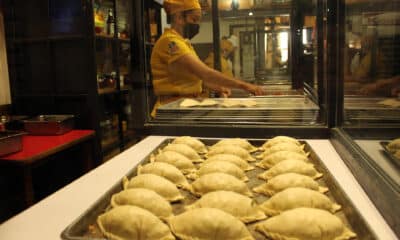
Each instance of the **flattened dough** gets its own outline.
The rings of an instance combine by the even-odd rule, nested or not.
[[[186,207],[186,209],[205,208],[216,208],[224,211],[239,219],[245,223],[249,223],[254,221],[261,220],[267,218],[263,211],[260,210],[255,202],[250,198],[242,195],[235,192],[229,191],[214,191],[216,192],[211,192],[204,195],[197,201],[193,204]]]
[[[126,205],[131,205],[139,207],[148,210],[161,219],[165,220],[173,215],[171,204],[161,196],[154,191],[149,189],[139,188],[133,188],[131,189],[127,189],[113,195],[111,199],[111,206],[115,208],[116,207]]]
[[[207,151],[207,149],[203,142],[194,137],[188,136],[179,136],[181,137],[177,137],[171,142],[174,144],[185,144],[189,146],[199,153],[206,153]]]
[[[188,159],[188,158],[181,154],[173,151],[165,151],[156,155],[154,159],[155,162],[164,162],[173,165],[179,169],[183,174],[188,174],[193,172],[197,169],[196,168],[192,161]]]
[[[271,179],[266,183],[260,185],[252,189],[255,192],[264,194],[268,196],[272,196],[276,193],[288,188],[293,187],[302,187],[317,191],[324,193],[328,191],[328,189],[324,187],[319,186],[317,182],[310,177],[303,175],[295,173],[285,173],[287,174],[282,174],[275,177]]]
[[[101,215],[97,219],[97,223],[102,233],[110,240],[130,240],[134,239],[139,240],[173,240],[175,239],[167,225],[163,223],[152,213],[144,209],[133,206],[126,205],[116,207]]]
[[[172,202],[178,201],[184,199],[184,198],[179,191],[175,185],[175,184],[165,178],[152,174],[141,174],[129,180],[124,179],[124,189],[135,188],[143,188],[150,189],[154,191],[169,201]]]
[[[202,176],[196,180],[192,183],[192,193],[197,196],[201,196],[209,192],[222,190],[229,191],[233,191],[247,196],[251,196],[253,195],[244,182],[228,174],[222,173],[211,173]]]
[[[200,102],[196,100],[187,98],[185,99],[180,103],[180,107],[184,107],[184,108],[188,107],[192,107],[199,106],[200,104]]]
[[[200,106],[206,107],[209,106],[214,106],[218,104],[218,102],[214,100],[209,98],[207,98],[203,99],[200,103]]]
[[[246,227],[241,221],[229,214],[221,210],[213,208],[198,208],[196,209],[190,210],[169,219],[169,225],[172,231],[179,239],[186,240],[237,240],[254,240],[254,239]]]
[[[251,162],[255,161],[255,158],[252,157],[249,153],[249,152],[242,148],[238,146],[228,145],[225,145],[221,146],[214,146],[210,148],[208,154],[207,152],[207,156],[208,158],[218,154],[230,154],[235,155],[246,161]]]
[[[282,161],[272,167],[272,168],[257,176],[262,179],[268,180],[278,175],[286,173],[296,173],[308,176],[314,179],[316,179],[322,177],[322,174],[320,173],[315,169],[313,164],[298,160],[284,160],[286,161]]]
[[[181,171],[173,165],[167,163],[161,162],[154,162],[148,164],[142,165],[144,166],[140,165],[138,167],[137,175],[144,174],[148,173],[157,175],[165,178],[169,180],[179,187],[186,189],[189,189],[190,184],[189,184],[187,180]]]
[[[216,154],[206,160],[205,163],[213,161],[225,161],[230,162],[241,168],[242,170],[247,171],[254,169],[254,167],[249,164],[249,163],[238,156],[231,154]]]
[[[195,174],[189,175],[188,178],[195,179],[204,175],[217,172],[224,173],[231,175],[237,178],[242,181],[247,181],[249,180],[242,169],[230,162],[226,161],[206,161]]]
[[[203,162],[203,160],[197,153],[194,149],[185,144],[169,144],[163,148],[162,151],[173,151],[179,153],[183,155],[193,162],[195,163],[198,162]]]
[[[282,191],[277,193],[259,206],[268,216],[274,216],[279,214],[284,211],[292,209],[301,207],[305,207],[323,209],[334,213],[339,210],[341,206],[332,202],[327,196],[317,191],[312,190],[305,188],[295,187],[291,187],[293,188],[288,188]]]
[[[223,139],[219,141],[215,144],[212,146],[222,146],[229,145],[238,146],[250,152],[253,152],[258,150],[258,148],[257,148],[251,144],[245,139],[237,138],[231,138],[227,139]]]
[[[260,162],[256,163],[256,167],[257,166],[264,169],[268,169],[280,162],[286,160],[300,160],[305,162],[309,161],[308,157],[298,153],[289,151],[279,151],[264,157]]]
[[[287,240],[291,239],[302,240],[318,240],[322,239],[327,240],[341,240],[350,239],[356,237],[356,234],[350,231],[342,222],[339,218],[327,211],[313,208],[296,208],[296,209],[285,211],[279,215],[266,220],[260,223],[256,224],[255,229],[274,240]]]

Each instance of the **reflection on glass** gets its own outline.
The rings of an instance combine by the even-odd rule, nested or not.
[[[345,92],[344,119],[346,124],[375,124],[383,121],[393,123],[400,123],[400,69],[399,40],[400,21],[399,6],[397,1],[387,1],[378,7],[370,7],[374,1],[364,1],[363,5],[355,5],[350,1],[346,6],[344,57],[344,94]]]

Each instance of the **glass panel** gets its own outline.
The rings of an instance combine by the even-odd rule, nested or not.
[[[96,40],[96,53],[97,75],[98,87],[99,93],[103,93],[108,91],[112,91],[116,89],[116,68],[115,61],[113,57],[115,53],[115,42],[109,39],[100,38]]]
[[[50,29],[50,33],[54,35],[65,34],[83,34],[86,29],[86,18],[85,12],[81,9],[83,9],[81,0],[50,0],[49,3]]]
[[[95,30],[96,35],[100,36],[113,37],[115,32],[115,11],[114,4],[112,0],[95,0],[93,3],[93,11]]]
[[[176,122],[177,118],[183,121],[202,121],[216,123],[234,122],[238,121],[251,123],[301,125],[321,125],[325,124],[326,87],[322,72],[323,68],[318,68],[318,53],[324,51],[324,46],[322,42],[318,44],[317,17],[317,11],[325,12],[325,9],[317,9],[317,1],[263,1],[241,0],[218,0],[218,14],[213,14],[212,0],[203,0],[199,2],[202,7],[202,18],[200,24],[200,32],[190,41],[198,56],[205,64],[225,74],[262,87],[266,94],[255,97],[251,94],[241,89],[233,89],[230,98],[235,101],[232,106],[236,111],[230,111],[224,104],[224,98],[214,98],[217,103],[210,107],[195,107],[188,110],[191,114],[183,114],[184,110],[180,106],[183,97],[169,104],[164,104],[158,110],[154,120],[172,121]],[[159,37],[151,25],[152,19],[161,24],[161,29],[171,26],[166,23],[167,17],[161,14],[151,18],[149,13],[150,20],[146,29],[149,34],[148,41],[152,42],[153,35]],[[218,95],[211,91],[205,91],[200,97],[214,97]],[[247,102],[256,103],[250,107],[241,107],[239,103]],[[161,20],[157,21],[157,16],[161,16]],[[323,21],[322,16],[318,21]],[[320,28],[320,34],[324,33]],[[148,96],[153,94],[149,91]]]
[[[130,43],[124,42],[120,42],[119,45],[119,71],[120,89],[129,88],[131,87],[129,86],[132,82],[131,75],[131,47]]]
[[[395,157],[397,151],[400,156],[400,149],[389,152],[384,147],[387,142],[400,137],[400,13],[400,5],[398,0],[382,1],[366,0],[362,1],[346,1],[345,10],[345,41],[343,45],[344,58],[342,62],[344,87],[343,127],[357,145],[369,158],[370,164],[390,182],[396,189],[400,189],[400,159]]]
[[[130,25],[132,22],[132,11],[130,11],[131,3],[131,1],[121,0],[117,0],[116,3],[116,13],[117,21],[118,37],[121,39],[129,39],[131,35]]]

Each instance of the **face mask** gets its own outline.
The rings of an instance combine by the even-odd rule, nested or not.
[[[200,26],[199,24],[187,23],[186,23],[183,30],[183,34],[184,38],[192,39],[193,37],[199,33]]]

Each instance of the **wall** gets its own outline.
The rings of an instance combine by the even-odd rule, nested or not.
[[[6,52],[5,37],[3,18],[2,12],[0,10],[0,105],[6,105],[11,103],[11,99],[10,90],[9,80],[8,69]]]

